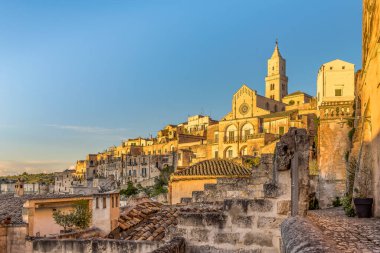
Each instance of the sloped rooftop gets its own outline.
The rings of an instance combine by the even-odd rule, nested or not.
[[[212,159],[200,162],[180,171],[175,172],[174,175],[183,176],[251,176],[251,169],[245,167],[232,161],[223,159]]]
[[[181,212],[193,213],[215,212],[220,210],[220,209],[209,207],[205,208],[195,207],[190,207],[172,206],[164,205],[158,202],[149,201],[141,203],[127,209],[122,213],[120,215],[119,220],[119,226],[110,233],[109,237],[114,239],[129,240],[140,240],[159,241],[164,240],[168,229],[177,225],[178,221],[177,218]]]
[[[22,216],[22,212],[23,204],[28,200],[56,199],[69,198],[83,197],[87,195],[69,195],[57,194],[35,195],[27,194],[19,197],[12,194],[0,194],[0,223],[15,224],[23,224]]]

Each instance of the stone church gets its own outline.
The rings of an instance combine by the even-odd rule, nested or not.
[[[310,126],[310,119],[306,116],[310,113],[313,113],[312,97],[300,91],[288,95],[288,78],[286,75],[286,60],[281,56],[277,41],[272,55],[267,64],[267,75],[265,79],[265,96],[259,95],[256,90],[251,89],[245,84],[233,95],[231,111],[217,124],[208,127],[208,143],[213,143],[209,149],[209,158],[234,158],[247,155],[260,155],[265,147],[279,138],[279,136],[287,132],[290,127],[300,127],[308,129]],[[299,108],[303,106],[303,112],[304,116],[300,114]],[[270,147],[264,152],[270,152]]]

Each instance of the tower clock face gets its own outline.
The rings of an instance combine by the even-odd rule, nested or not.
[[[242,115],[243,115],[247,114],[249,110],[249,106],[248,105],[244,103],[244,104],[241,105],[239,110]]]

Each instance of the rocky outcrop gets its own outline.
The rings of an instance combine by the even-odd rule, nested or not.
[[[332,243],[326,240],[322,233],[320,229],[315,226],[311,221],[306,218],[300,217],[290,217],[281,224],[281,233],[283,245],[283,252],[290,253],[329,253],[340,252]]]
[[[274,160],[274,174],[273,179],[275,186],[278,182],[278,173],[281,171],[291,170],[292,184],[292,215],[300,215],[305,216],[308,210],[309,196],[309,169],[310,143],[310,139],[306,129],[290,128],[288,132],[282,136],[276,146]]]

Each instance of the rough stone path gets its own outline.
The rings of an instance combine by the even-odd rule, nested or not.
[[[336,243],[336,247],[342,252],[353,253],[364,253],[371,252],[380,253],[380,219],[376,218],[363,219],[348,217],[344,214],[343,208],[329,208],[331,209],[317,210],[308,212],[308,217],[314,224],[320,228],[325,236]]]

